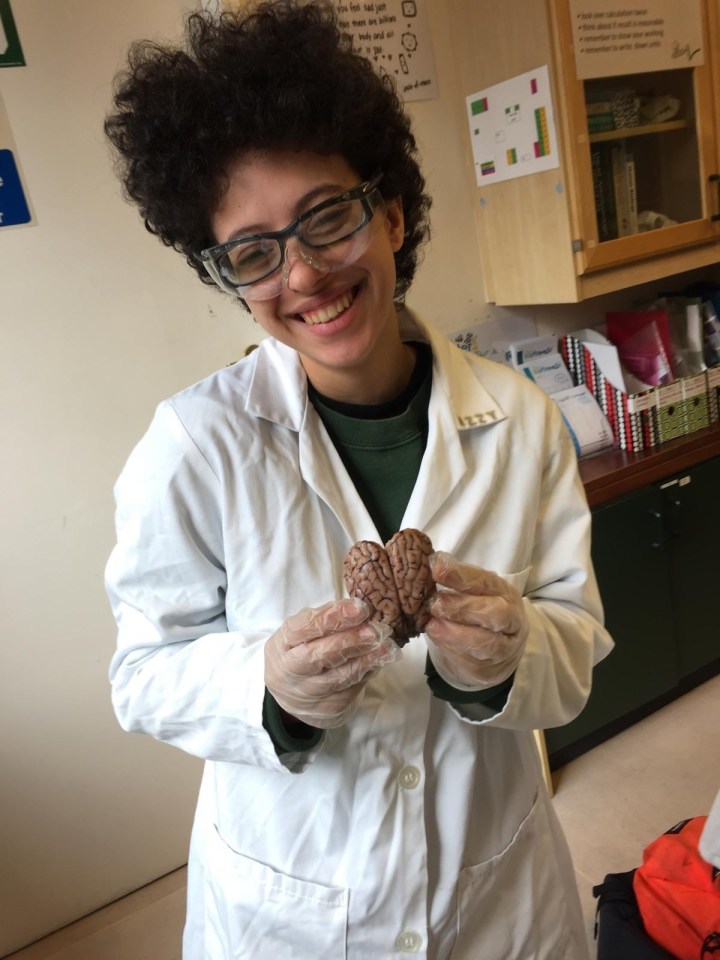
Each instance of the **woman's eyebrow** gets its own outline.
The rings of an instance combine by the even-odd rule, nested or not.
[[[320,202],[342,193],[351,188],[335,183],[325,183],[314,187],[297,200],[295,207],[295,219],[314,205],[315,201]],[[270,232],[264,224],[256,224],[244,225],[233,232],[228,238],[228,242],[245,237]]]

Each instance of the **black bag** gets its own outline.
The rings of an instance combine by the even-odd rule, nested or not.
[[[645,931],[633,890],[634,869],[625,873],[607,874],[602,884],[593,887],[593,895],[598,901],[595,928],[595,935],[597,942],[597,960],[677,960],[673,956],[652,940]]]

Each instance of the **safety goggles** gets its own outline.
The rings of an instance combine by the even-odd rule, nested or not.
[[[292,236],[297,239],[297,254],[306,263],[321,273],[333,272],[357,260],[367,250],[371,232],[366,229],[383,198],[377,186],[381,179],[380,173],[374,178],[315,205],[294,220],[283,230],[256,234],[239,238],[202,250],[199,258],[216,284],[231,295],[252,300],[266,300],[276,297],[281,291],[283,283],[287,284],[291,265],[287,255],[287,242]]]

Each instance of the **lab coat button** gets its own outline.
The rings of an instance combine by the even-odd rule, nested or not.
[[[409,953],[417,953],[421,947],[422,941],[422,937],[416,932],[409,930],[405,930],[400,933],[396,941],[396,947],[400,952]]]
[[[403,766],[398,775],[399,784],[402,789],[413,789],[417,787],[420,782],[421,776],[419,769],[413,765]]]

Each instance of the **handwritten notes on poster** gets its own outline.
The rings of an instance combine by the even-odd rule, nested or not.
[[[466,97],[467,112],[478,186],[532,174],[560,166],[547,65],[505,81]]]
[[[576,66],[578,79],[587,79],[699,66],[704,62],[703,37],[700,0],[643,0],[626,7],[618,6],[616,0],[570,0]]]
[[[438,96],[428,21],[423,0],[335,0],[340,27],[352,37],[355,48],[369,59],[378,71],[394,78],[399,93],[405,101],[434,98]]]

